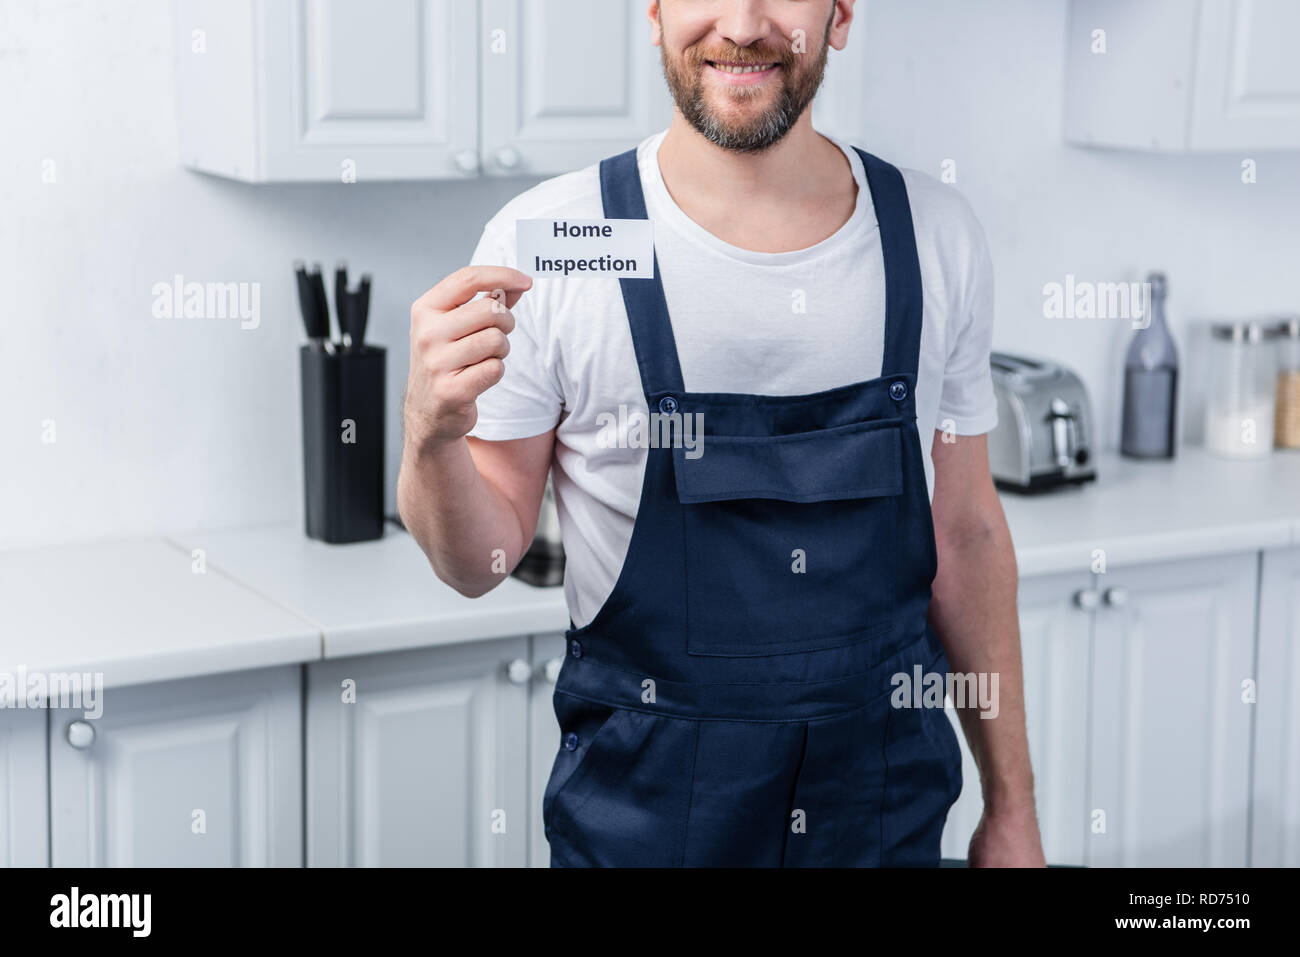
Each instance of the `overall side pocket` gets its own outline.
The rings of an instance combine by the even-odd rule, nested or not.
[[[592,746],[615,713],[613,706],[591,702],[558,692],[555,696],[555,710],[560,729],[560,743],[542,799],[542,814],[545,832],[549,833],[555,800],[571,784],[580,779],[585,760]],[[575,735],[576,746],[571,749],[565,746],[570,735]]]

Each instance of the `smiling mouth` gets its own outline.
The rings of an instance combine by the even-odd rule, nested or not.
[[[724,61],[711,61],[704,61],[710,67],[721,72],[736,75],[763,73],[776,68],[779,64],[775,62],[760,64],[749,64],[731,63]]]

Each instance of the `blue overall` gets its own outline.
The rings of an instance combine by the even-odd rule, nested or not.
[[[881,377],[813,394],[782,396],[690,392],[685,389],[656,257],[654,279],[620,279],[647,408],[665,415],[703,413],[702,454],[692,458],[685,447],[650,447],[630,548],[613,591],[592,621],[567,633],[567,651],[553,697],[562,736],[542,804],[552,866],[937,866],[941,831],[963,781],[955,731],[940,707],[891,707],[894,675],[948,671],[947,659],[927,620],[937,554],[914,397],[922,320],[922,285],[907,191],[899,170],[862,151],[883,248],[887,311]],[[648,218],[634,150],[601,163],[604,216],[613,219]]]

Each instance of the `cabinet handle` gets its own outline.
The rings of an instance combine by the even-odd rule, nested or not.
[[[521,157],[518,151],[512,147],[504,147],[495,152],[495,160],[498,166],[507,170],[513,170],[521,163]]]
[[[508,663],[506,671],[509,682],[516,685],[522,685],[527,684],[530,679],[532,674],[532,670],[527,661],[521,658],[516,658]]]
[[[1106,604],[1111,607],[1121,607],[1125,605],[1127,601],[1127,590],[1121,587],[1109,587],[1104,592],[1104,599]]]
[[[479,158],[476,151],[467,149],[461,151],[456,154],[454,160],[456,165],[459,170],[465,173],[473,173],[478,169],[479,163]]]
[[[1086,611],[1090,611],[1094,610],[1098,607],[1100,599],[1099,593],[1094,589],[1081,589],[1074,594],[1073,598],[1073,602],[1076,607]]]
[[[563,662],[561,658],[557,657],[548,660],[543,667],[543,676],[545,681],[551,684],[556,684]]]
[[[93,744],[96,734],[94,727],[88,721],[74,721],[68,725],[66,734],[69,745],[79,750],[86,750]]]

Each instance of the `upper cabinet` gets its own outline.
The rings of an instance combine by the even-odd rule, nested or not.
[[[1300,150],[1300,58],[1294,55],[1294,38],[1300,34],[1300,2],[1284,0],[1071,0],[1069,15],[1065,123],[1067,139],[1079,145],[1165,151]]]
[[[630,146],[667,123],[672,109],[649,39],[644,0],[548,0],[545,6],[524,0],[232,0],[174,0],[181,160],[197,170],[251,182],[416,180],[498,175],[548,175],[584,166]]]
[[[632,147],[646,136],[667,126],[671,118],[671,100],[659,64],[659,48],[651,44],[646,0],[481,0],[482,19],[481,94],[481,152],[484,172],[492,175],[549,174],[580,168]]]

